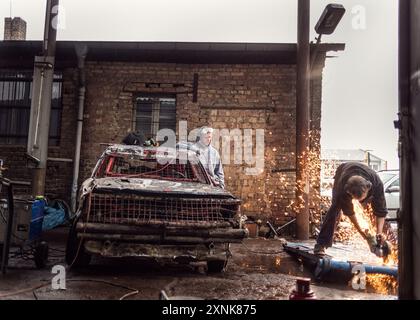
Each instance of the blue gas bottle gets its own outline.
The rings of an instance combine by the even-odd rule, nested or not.
[[[31,215],[31,219],[29,235],[29,240],[32,241],[38,239],[41,235],[44,216],[44,209],[46,204],[45,199],[41,196],[37,196],[35,201],[33,202],[32,206]]]

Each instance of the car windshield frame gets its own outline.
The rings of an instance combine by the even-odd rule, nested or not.
[[[120,153],[113,152],[104,155],[99,161],[99,163],[94,175],[95,178],[132,178],[153,179],[182,182],[188,182],[206,184],[211,184],[204,169],[199,162],[195,164],[188,160],[181,164],[178,158],[173,159],[165,164],[160,164],[156,157],[146,157],[134,154]],[[117,161],[122,161],[129,166],[131,161],[131,163],[137,162],[142,167],[143,172],[130,172],[130,168],[125,172],[121,172],[122,164]],[[149,166],[149,170],[146,172],[146,166]],[[173,175],[169,175],[170,171]]]

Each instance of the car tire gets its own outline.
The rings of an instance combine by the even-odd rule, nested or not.
[[[85,249],[83,240],[77,238],[77,234],[76,227],[78,219],[76,219],[70,229],[67,242],[66,253],[66,262],[69,267],[79,268],[80,267],[84,267],[88,266],[91,260],[91,254],[87,253]]]
[[[41,269],[46,267],[48,261],[49,247],[47,242],[43,241],[36,245],[36,246],[34,250],[34,261],[37,269]]]
[[[207,261],[207,267],[208,273],[220,273],[224,271],[226,267],[227,263],[227,260],[209,260],[211,261]]]

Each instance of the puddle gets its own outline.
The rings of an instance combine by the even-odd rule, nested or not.
[[[352,286],[352,277],[347,278],[340,276],[334,278],[334,276],[321,282],[315,281],[312,267],[303,263],[298,257],[281,251],[279,244],[273,241],[267,241],[262,244],[260,239],[260,243],[253,241],[246,242],[246,246],[238,247],[234,255],[234,261],[236,268],[244,270],[248,273],[275,274],[282,274],[297,277],[302,277],[311,278],[315,286],[322,287],[327,294],[329,289],[348,293],[351,297],[354,294],[358,296],[381,295],[388,298],[394,298],[397,294],[397,288],[396,283],[392,277],[387,277],[375,275],[374,276],[368,275],[365,289],[355,290]],[[336,259],[344,261],[361,261],[368,263],[379,265],[382,260],[373,255],[365,248],[367,244],[363,243],[341,244],[337,243],[331,248],[326,252]],[[307,242],[304,246],[313,247],[313,243]]]
[[[282,254],[280,255],[258,255],[250,256],[242,258],[238,264],[242,269],[244,269],[255,272],[264,273],[278,273],[302,277],[310,277],[311,273],[300,263],[295,259],[293,257]]]

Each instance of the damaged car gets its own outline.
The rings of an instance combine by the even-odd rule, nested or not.
[[[215,186],[194,151],[178,148],[163,152],[157,147],[148,147],[129,145],[111,145],[105,150],[96,165],[91,176],[81,186],[78,210],[69,234],[66,252],[66,261],[69,266],[87,266],[93,255],[117,258],[129,257],[148,258],[186,263],[205,261],[209,272],[219,272],[223,271],[230,256],[229,243],[238,243],[247,237],[247,230],[241,227],[240,205],[242,201],[225,190]]]

